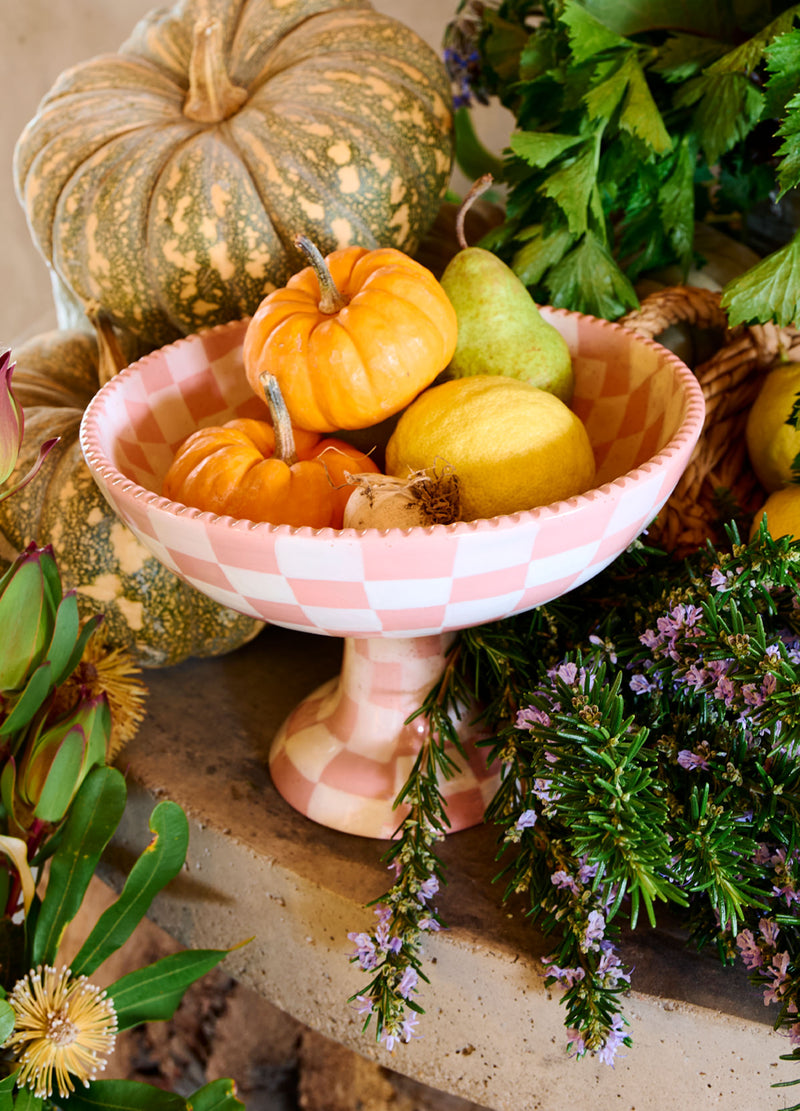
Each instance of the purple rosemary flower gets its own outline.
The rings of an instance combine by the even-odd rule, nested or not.
[[[746,929],[739,932],[736,938],[736,942],[737,946],[740,950],[745,967],[751,970],[761,968],[764,962],[764,956],[751,930]]]
[[[350,956],[351,961],[357,960],[362,970],[369,971],[375,968],[378,962],[378,956],[375,944],[371,936],[364,932],[349,932],[346,936],[356,947]]]
[[[581,941],[581,946],[585,951],[593,947],[593,943],[600,941],[604,936],[606,923],[605,916],[600,912],[596,910],[592,910],[589,914],[587,923]]]
[[[439,879],[435,876],[430,876],[420,884],[417,894],[417,898],[421,903],[425,903],[437,893],[439,889]]]
[[[579,967],[572,968],[570,967],[563,968],[555,964],[550,964],[546,969],[546,977],[555,979],[560,983],[567,988],[572,987],[574,984],[583,980],[585,976],[585,970]],[[542,958],[543,963],[547,963],[548,958]]]
[[[410,993],[416,989],[418,982],[418,973],[414,967],[408,966],[404,971],[403,975],[396,988],[398,994],[407,999]]]
[[[546,728],[551,725],[551,718],[545,711],[536,707],[530,706],[519,710],[516,717],[516,727],[520,729],[526,729],[532,731],[537,726],[542,726]]]
[[[709,763],[705,756],[685,749],[678,752],[677,761],[680,766],[687,770],[696,770],[699,768],[705,770],[709,769]]]
[[[613,1016],[611,1026],[601,1047],[596,1053],[597,1058],[604,1064],[613,1067],[618,1051],[624,1044],[625,1035],[624,1030],[624,1018],[618,1013]]]
[[[418,924],[420,930],[432,932],[440,931],[442,928],[441,924],[433,917],[426,917],[428,918],[421,919]]]
[[[561,890],[567,889],[577,896],[579,893],[579,888],[574,878],[565,869],[561,869],[551,874],[551,883],[557,888]]]
[[[536,811],[529,809],[523,812],[517,820],[515,827],[518,830],[533,828],[537,819]]]

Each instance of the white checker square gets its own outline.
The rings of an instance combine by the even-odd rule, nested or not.
[[[478,625],[507,616],[514,612],[523,595],[523,591],[516,591],[505,595],[465,601],[448,604],[445,613],[444,627],[463,628]]]
[[[409,605],[409,583],[404,580],[383,580],[364,583],[366,596],[369,603],[375,610],[390,611],[407,609]],[[413,584],[413,607],[419,609],[434,606],[444,606],[451,595],[452,579],[447,576],[428,579],[416,579]]]
[[[505,568],[524,566],[530,562],[534,543],[540,528],[540,521],[534,521],[498,533],[487,530],[476,531],[467,535],[460,537],[454,563],[454,577],[459,578],[482,574],[490,567],[493,571]]]
[[[357,543],[348,542],[348,538],[333,533],[330,540],[313,536],[305,537],[295,534],[288,536],[275,535],[274,554],[279,570],[289,578],[315,580],[323,578],[327,581],[360,582],[365,576],[361,546]]]
[[[558,581],[569,576],[582,573],[587,566],[593,564],[599,545],[599,540],[591,543],[570,548],[549,556],[535,557],[529,566],[526,578],[526,587]]]

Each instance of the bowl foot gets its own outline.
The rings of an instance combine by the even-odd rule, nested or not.
[[[380,839],[392,839],[409,808],[394,808],[394,801],[406,781],[427,734],[427,720],[421,716],[406,724],[442,673],[452,633],[408,638],[345,638],[341,674],[312,693],[290,715],[271,744],[270,771],[276,789],[292,807],[318,823],[348,833]],[[451,833],[479,823],[499,781],[499,768],[487,767],[486,752],[474,744],[488,734],[470,723],[475,714],[468,709],[455,724],[468,758],[447,746],[460,772],[441,784]]]

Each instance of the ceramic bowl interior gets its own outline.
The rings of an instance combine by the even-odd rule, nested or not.
[[[577,384],[573,407],[587,427],[597,461],[597,486],[578,497],[508,516],[444,526],[382,531],[296,529],[205,514],[161,497],[162,480],[180,442],[197,427],[221,423],[235,415],[263,415],[263,405],[252,396],[244,376],[241,353],[246,321],[234,322],[176,342],[132,364],[100,390],[87,409],[81,427],[81,447],[95,479],[120,518],[168,568],[212,598],[239,611],[285,627],[338,636],[419,636],[460,629],[521,612],[558,597],[601,571],[643,531],[667,499],[686,466],[703,425],[704,402],[694,374],[669,350],[618,325],[562,310],[544,309],[543,314],[564,334],[572,354]]]

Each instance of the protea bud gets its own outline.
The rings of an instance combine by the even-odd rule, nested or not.
[[[0,629],[2,633],[0,644],[0,692],[14,692],[22,689],[30,676],[44,659],[52,640],[58,608],[62,598],[61,582],[51,546],[40,548],[33,544],[20,554],[0,580]]]
[[[55,823],[63,818],[78,789],[91,768],[104,763],[111,730],[111,716],[105,694],[91,698],[84,698],[72,711],[54,721],[45,720],[37,727],[31,729],[18,759],[15,789],[16,800],[23,811],[44,822]],[[21,808],[15,805],[14,809],[18,816]]]
[[[37,460],[25,476],[8,489],[1,489],[15,471],[24,433],[24,414],[22,408],[17,404],[11,386],[11,380],[15,365],[11,361],[10,351],[5,351],[0,356],[0,502],[22,488],[35,476],[52,447],[58,442],[58,437],[46,441],[41,445]]]
[[[0,357],[0,486],[9,479],[15,468],[24,433],[24,420],[21,408],[17,405],[11,387],[11,378],[15,365],[11,361],[10,351],[6,351]]]

